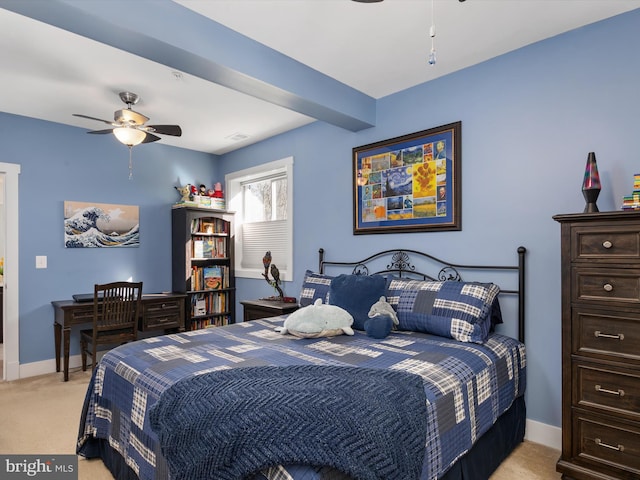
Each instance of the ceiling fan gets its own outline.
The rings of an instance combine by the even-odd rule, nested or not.
[[[120,142],[130,147],[144,143],[149,143],[157,141],[161,139],[157,134],[176,136],[181,136],[182,132],[181,127],[177,125],[145,125],[149,118],[131,109],[140,99],[137,94],[129,92],[120,92],[119,95],[121,100],[127,105],[127,109],[121,109],[114,112],[114,121],[110,121],[81,114],[72,114],[75,116],[105,123],[114,127],[107,129],[86,132],[92,134],[104,134],[113,133]]]

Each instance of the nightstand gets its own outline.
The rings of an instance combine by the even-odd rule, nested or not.
[[[299,304],[279,301],[265,300],[251,300],[239,302],[244,306],[244,314],[243,321],[248,321],[262,318],[271,317],[288,314],[293,312],[299,308]]]

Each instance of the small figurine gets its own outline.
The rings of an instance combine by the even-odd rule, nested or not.
[[[199,189],[199,193],[197,193],[201,196],[207,196],[207,190],[205,185],[204,184],[200,184]]]
[[[190,185],[190,200],[193,200],[195,196],[199,195],[198,194],[198,190],[196,186],[194,185]]]
[[[272,259],[271,251],[267,251],[263,257],[262,262],[263,262],[264,270],[263,276],[268,283],[278,292],[278,296],[270,297],[265,300],[276,300],[283,301],[284,295],[282,288],[280,286],[280,274],[278,269],[275,264],[271,263]],[[272,281],[269,277],[269,271],[274,279]]]
[[[181,196],[179,203],[182,202],[182,203],[191,201],[190,200],[191,186],[192,185],[188,184],[187,185],[180,187],[175,187],[178,192]]]
[[[218,182],[214,184],[214,191],[212,196],[215,198],[224,198],[224,197],[221,184],[222,183]]]

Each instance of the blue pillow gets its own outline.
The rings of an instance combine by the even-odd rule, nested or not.
[[[490,322],[490,332],[495,332],[495,326],[503,323],[502,313],[498,297],[496,297],[493,302],[491,309]]]
[[[334,277],[312,272],[311,270],[306,270],[299,301],[301,307],[312,305],[317,299],[321,299],[323,304],[329,304],[329,291],[331,281]]]
[[[381,314],[368,319],[365,323],[364,328],[367,335],[373,338],[380,339],[386,338],[390,333],[393,327],[393,319],[390,314]]]
[[[352,316],[354,320],[352,328],[360,330],[365,330],[365,322],[369,320],[368,313],[372,305],[378,301],[385,293],[387,281],[382,275],[349,275],[343,274],[337,276],[331,281],[329,293],[329,303],[340,307],[349,312]]]
[[[471,282],[446,281],[442,282],[417,282],[398,292],[397,299],[397,311],[399,323],[398,329],[429,333],[458,340],[464,342],[484,343],[487,339],[494,319],[493,310],[494,302],[499,292],[497,285]]]

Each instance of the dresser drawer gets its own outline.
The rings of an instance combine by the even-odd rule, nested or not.
[[[142,322],[142,330],[165,329],[183,327],[183,320],[184,316],[183,305],[183,301],[175,299],[152,302],[147,302],[143,304]]]
[[[574,404],[583,407],[588,407],[606,410],[614,414],[625,415],[640,420],[640,378],[637,374],[624,372],[587,365],[578,364],[573,366],[576,379],[574,397]]]
[[[601,357],[613,360],[629,362],[636,365],[640,364],[640,315],[629,313],[608,312],[596,310],[575,308],[573,312],[572,331],[572,352],[580,355]]]
[[[632,224],[605,228],[592,226],[577,226],[573,228],[572,260],[594,260],[615,262],[620,261],[640,261],[640,227]]]
[[[616,302],[624,304],[631,304],[640,305],[640,269],[616,269],[594,268],[572,267],[572,282],[573,280],[572,301],[586,301],[601,304]]]
[[[611,466],[619,471],[615,478],[625,479],[640,478],[640,429],[634,424],[626,424],[619,422],[612,422],[610,418],[605,420],[598,417],[585,414],[581,412],[574,412],[574,443],[575,455],[582,460],[600,467],[611,473]]]

